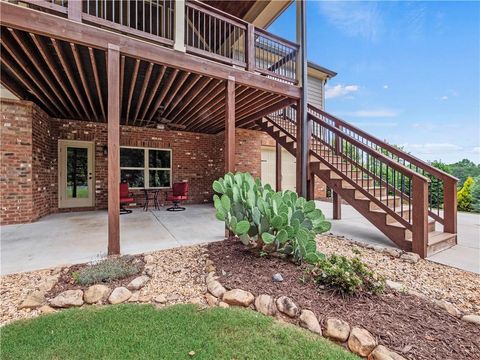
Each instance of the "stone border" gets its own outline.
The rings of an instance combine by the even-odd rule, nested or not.
[[[378,343],[374,336],[364,328],[351,326],[346,321],[336,318],[327,318],[323,331],[318,319],[311,310],[298,308],[294,301],[285,295],[275,298],[267,294],[260,294],[256,296],[250,292],[240,289],[228,290],[218,281],[219,277],[215,274],[216,269],[212,260],[206,259],[206,276],[207,291],[205,298],[209,306],[217,306],[227,308],[231,306],[238,306],[252,309],[265,315],[275,317],[281,321],[284,316],[292,320],[296,319],[299,326],[342,345],[353,353],[369,360],[407,360],[402,356]],[[444,301],[447,304],[436,303],[452,315],[460,317],[460,311],[453,305]],[[462,320],[480,325],[480,315],[463,315]],[[397,283],[392,282],[388,286],[395,289]],[[398,258],[404,254],[411,254],[399,251]]]

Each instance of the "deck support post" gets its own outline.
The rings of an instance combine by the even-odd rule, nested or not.
[[[108,182],[108,255],[113,255],[120,254],[120,210],[119,195],[120,173],[120,88],[119,84],[120,78],[120,53],[118,45],[108,44],[108,62],[107,69],[108,91]]]
[[[456,191],[457,184],[456,180],[448,178],[443,181],[443,191],[444,197],[443,201],[444,213],[444,232],[448,233],[457,234],[457,189]]]
[[[174,18],[175,16],[174,25],[174,44],[173,49],[182,52],[186,52],[185,39],[186,24],[185,19],[185,13],[186,9],[185,0],[175,0],[175,5]]]
[[[73,21],[82,22],[82,1],[69,1],[68,4],[68,19]]]
[[[427,257],[428,233],[428,182],[421,178],[414,176],[412,180],[412,202],[413,200],[412,209],[412,251],[418,254],[422,258]]]
[[[332,190],[332,194],[333,210],[333,219],[336,220],[340,220],[341,218],[341,205],[342,201],[340,195],[336,192]]]
[[[225,147],[225,173],[231,172],[234,173],[235,171],[235,77],[229,77],[226,84],[225,95],[226,102],[225,103]],[[226,228],[225,231],[225,237],[233,236],[233,233]]]
[[[276,161],[275,164],[276,164],[275,168],[276,182],[276,191],[282,191],[282,148],[280,143],[276,141],[276,146],[275,151],[276,149],[275,156]]]
[[[300,45],[297,60],[297,77],[301,91],[301,96],[297,108],[297,131],[296,138],[297,148],[296,159],[297,163],[296,167],[297,169],[296,190],[299,195],[305,197],[307,196],[307,182],[309,167],[309,153],[311,128],[312,124],[308,120],[307,106],[308,102],[307,95],[307,55],[306,51],[307,47],[306,40],[306,0],[296,0],[296,27],[297,43]]]

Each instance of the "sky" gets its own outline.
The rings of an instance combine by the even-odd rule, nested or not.
[[[338,73],[326,86],[326,111],[341,118],[390,143],[403,146],[405,150],[424,160],[441,160],[450,164],[465,158],[480,163],[480,1],[463,2],[373,1],[313,1],[307,1],[307,59]],[[269,27],[269,31],[288,39],[295,40],[295,4],[293,4]]]

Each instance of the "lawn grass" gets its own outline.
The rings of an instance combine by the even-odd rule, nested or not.
[[[176,305],[158,311],[152,305],[119,305],[99,308],[71,309],[30,320],[18,321],[1,329],[1,359],[8,359],[176,359],[225,359],[229,360],[258,359],[319,359],[346,360],[358,358],[336,345],[320,337],[298,328],[288,325],[279,324],[272,319],[250,310],[213,308],[202,310],[193,305]],[[196,352],[193,356],[188,355],[190,351]]]

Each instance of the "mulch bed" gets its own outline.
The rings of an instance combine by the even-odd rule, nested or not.
[[[345,320],[352,326],[360,326],[371,332],[379,342],[409,359],[480,359],[480,330],[478,326],[457,319],[427,300],[411,295],[390,291],[378,296],[368,295],[345,297],[335,294],[328,290],[318,289],[312,281],[300,281],[305,278],[305,268],[275,257],[259,257],[248,250],[240,242],[231,240],[208,244],[209,255],[216,267],[219,280],[227,289],[240,288],[251,292],[255,295],[268,294],[276,297],[282,295],[290,296],[300,308],[313,310],[322,323],[329,317],[335,317]],[[278,272],[283,275],[284,281],[280,283],[271,281],[272,275]]]
[[[84,291],[94,284],[83,285],[77,284],[74,280],[73,273],[89,266],[88,262],[87,264],[81,264],[70,266],[67,271],[62,271],[62,272],[56,284],[46,295],[47,298],[52,298],[56,296],[60,293],[67,290],[75,290],[80,289]],[[141,275],[145,267],[145,263],[142,255],[128,255],[127,262],[130,264],[134,263],[138,268],[138,272],[128,277],[120,279],[102,282],[103,285],[107,285],[113,290],[114,288],[123,286],[126,287],[132,280]]]

